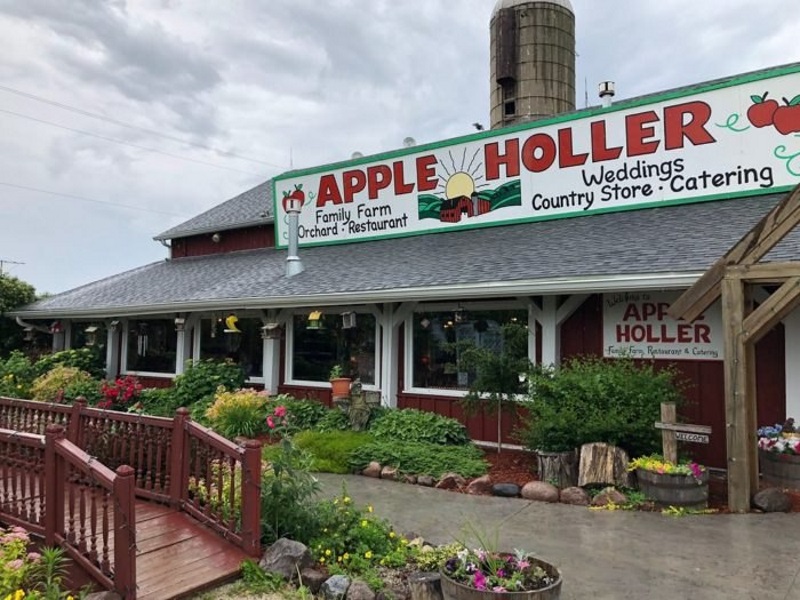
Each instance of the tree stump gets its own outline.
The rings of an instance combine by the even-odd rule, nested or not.
[[[443,600],[443,596],[441,586],[441,577],[439,573],[435,572],[417,572],[412,574],[408,578],[408,583],[411,596],[411,600]]]
[[[538,474],[539,480],[549,483],[561,489],[576,486],[578,478],[577,466],[577,452],[575,450],[564,452],[537,452]]]
[[[581,446],[578,483],[581,487],[592,484],[611,485],[618,487],[631,487],[631,473],[627,470],[629,459],[627,454],[623,449],[604,443],[589,443]]]

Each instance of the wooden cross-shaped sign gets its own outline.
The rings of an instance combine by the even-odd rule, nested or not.
[[[677,464],[677,441],[684,441],[694,443],[708,444],[712,429],[708,426],[676,423],[676,408],[674,403],[661,403],[661,421],[654,424],[656,428],[662,430],[663,450],[663,455],[666,460]]]

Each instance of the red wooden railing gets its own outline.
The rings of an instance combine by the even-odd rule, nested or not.
[[[113,485],[130,485],[135,496],[174,506],[200,520],[254,557],[260,554],[261,462],[261,443],[247,440],[240,446],[191,421],[187,409],[179,409],[173,419],[89,408],[83,400],[67,405],[0,397],[0,428],[8,430],[7,437],[0,437],[0,477],[15,473],[2,488],[0,515],[50,539],[56,539],[80,550],[79,562],[100,565],[101,569],[110,561],[102,528],[94,519],[94,515],[114,514],[126,505],[116,497],[113,502],[95,490]],[[42,521],[41,503],[31,503],[34,492],[40,496],[42,488],[46,493],[55,488],[56,498],[67,498],[66,525],[62,526],[56,502],[56,521]],[[55,480],[46,485],[44,474],[47,461],[41,436],[46,433],[53,437],[54,459],[60,461]],[[107,572],[99,578],[106,584],[112,583]],[[131,560],[131,570],[135,581],[135,560]],[[56,438],[56,425],[62,433]],[[81,524],[91,529],[82,531]]]

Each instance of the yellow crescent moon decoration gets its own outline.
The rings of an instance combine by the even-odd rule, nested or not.
[[[241,333],[241,330],[237,326],[238,319],[239,318],[232,314],[225,318],[225,323],[226,327],[224,331],[227,333]]]

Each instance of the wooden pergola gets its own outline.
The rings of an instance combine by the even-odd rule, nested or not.
[[[800,304],[800,262],[758,262],[800,223],[800,184],[749,231],[690,288],[673,303],[669,310],[670,317],[692,321],[721,297],[724,335],[725,420],[726,426],[729,507],[734,512],[748,512],[752,495],[758,489],[757,416],[755,357],[755,344]],[[756,307],[753,301],[753,285],[779,286],[766,300]]]

